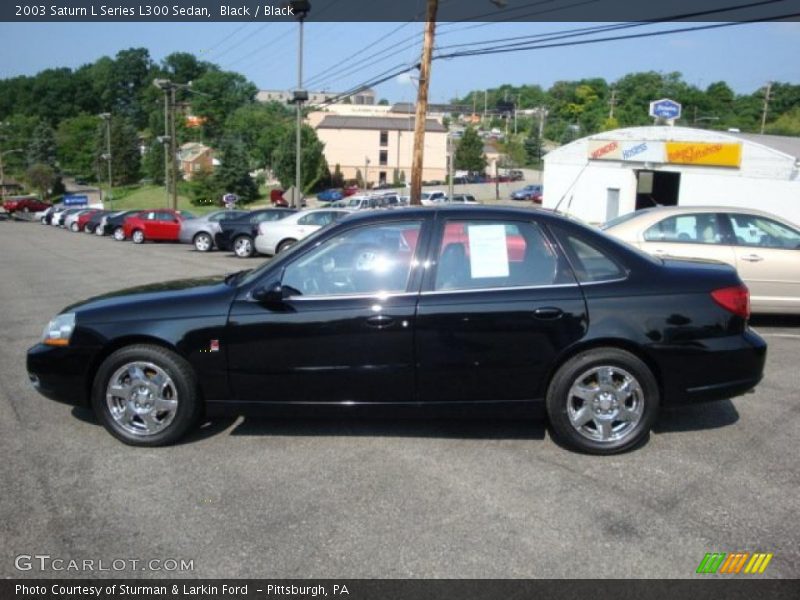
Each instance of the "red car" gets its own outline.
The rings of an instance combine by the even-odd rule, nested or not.
[[[72,226],[72,232],[80,232],[84,231],[85,225],[96,213],[100,212],[100,209],[90,209],[80,214]]]
[[[20,212],[34,212],[46,210],[52,206],[51,203],[42,201],[34,197],[8,197],[3,204],[3,208],[9,213]]]
[[[140,244],[147,240],[172,241],[179,242],[180,223],[185,217],[177,211],[169,209],[158,209],[160,210],[143,211],[132,215],[126,218],[123,224],[124,240],[129,238],[135,243]]]

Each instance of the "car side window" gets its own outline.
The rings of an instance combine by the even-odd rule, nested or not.
[[[366,226],[346,231],[327,241],[288,265],[283,274],[282,285],[296,295],[304,296],[369,295],[405,292],[407,287],[417,247],[422,222],[414,221]]]
[[[793,249],[800,249],[800,232],[773,220],[757,215],[735,214],[728,214],[737,243],[742,246]]]
[[[720,220],[718,215],[714,213],[693,213],[673,216],[662,220],[648,228],[644,233],[644,240],[651,242],[695,243],[704,244],[716,244],[725,243],[720,225]]]
[[[556,284],[559,274],[559,262],[557,254],[537,224],[530,222],[480,221],[449,221],[445,224],[439,248],[434,287],[436,291],[535,286]]]
[[[567,246],[567,251],[570,255],[577,278],[580,283],[601,282],[625,278],[625,271],[610,257],[598,247],[584,239],[568,234],[564,234],[563,240]]]

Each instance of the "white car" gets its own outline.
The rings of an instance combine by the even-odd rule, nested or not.
[[[341,208],[324,208],[298,212],[278,221],[262,222],[258,227],[258,234],[255,239],[255,245],[256,251],[264,255],[273,256],[285,250],[298,241],[310,235],[320,229],[352,213],[352,210]]]
[[[421,204],[427,206],[436,205],[442,203],[446,201],[447,195],[445,192],[438,190],[434,190],[432,191],[425,191],[421,193]]]
[[[73,232],[77,232],[77,221],[80,216],[93,209],[87,208],[73,213],[66,216],[63,220],[63,227]]]

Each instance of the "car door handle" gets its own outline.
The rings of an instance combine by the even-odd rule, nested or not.
[[[374,316],[367,318],[366,321],[367,326],[377,329],[384,329],[389,327],[394,324],[394,319],[386,315],[374,315]]]
[[[765,259],[761,256],[755,254],[751,254],[749,255],[740,257],[744,260],[750,262],[758,262],[763,260]]]
[[[564,313],[560,308],[554,307],[542,307],[534,310],[534,317],[538,319],[545,320],[552,320],[560,318]]]
[[[666,251],[662,249],[657,249],[653,250],[654,255],[655,254],[660,255],[666,254]]]

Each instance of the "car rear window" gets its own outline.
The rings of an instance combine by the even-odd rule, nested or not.
[[[565,234],[565,240],[572,264],[579,282],[583,283],[609,281],[625,277],[626,273],[608,254],[587,240],[570,234]]]

